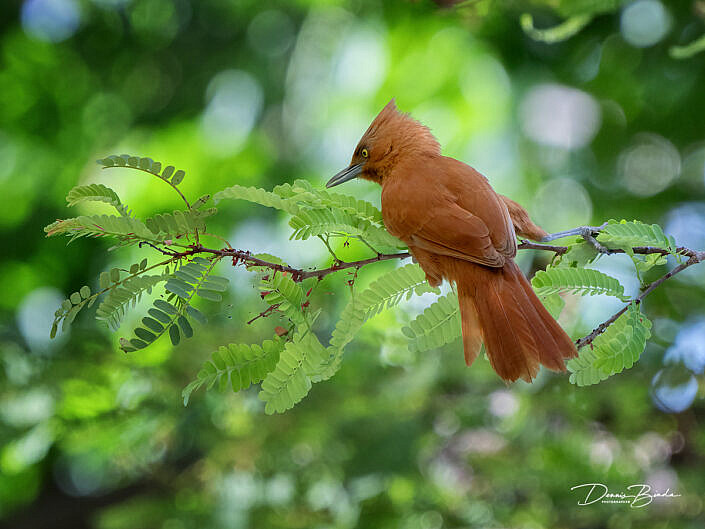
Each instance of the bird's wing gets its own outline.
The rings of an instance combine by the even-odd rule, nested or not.
[[[547,232],[533,222],[529,216],[528,212],[520,205],[516,202],[503,195],[498,195],[500,199],[504,202],[508,210],[517,235],[533,240],[539,241],[544,237],[548,235]]]
[[[505,255],[497,251],[490,236],[489,230],[486,224],[478,217],[460,207],[456,202],[447,201],[442,205],[435,205],[425,222],[408,235],[408,242],[412,245],[436,254],[445,255],[494,267],[502,267],[505,261]]]

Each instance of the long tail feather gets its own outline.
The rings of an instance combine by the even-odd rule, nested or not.
[[[540,363],[554,371],[565,371],[564,358],[571,358],[577,355],[573,342],[551,316],[537,297],[516,264],[511,260],[502,268],[491,268],[453,259],[451,265],[451,275],[457,285],[460,304],[466,362],[470,365],[477,354],[479,338],[483,340],[491,366],[504,380],[514,381],[520,378],[530,382],[537,375]]]

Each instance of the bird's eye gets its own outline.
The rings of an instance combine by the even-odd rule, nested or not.
[[[369,153],[367,149],[367,148],[363,148],[361,151],[361,156],[368,159]]]

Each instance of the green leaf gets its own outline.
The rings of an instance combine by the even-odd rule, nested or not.
[[[77,292],[75,292],[70,295],[70,301],[75,305],[79,304],[81,301],[81,297],[79,293]]]
[[[142,321],[144,325],[153,331],[159,333],[163,331],[164,329],[163,325],[156,320],[148,317],[143,317]]]
[[[177,346],[179,344],[180,340],[180,335],[178,327],[175,325],[171,325],[169,328],[169,334],[171,342],[173,346]]]
[[[106,324],[110,329],[114,330],[118,329],[127,310],[130,306],[134,307],[139,301],[145,293],[150,293],[153,287],[166,280],[168,276],[162,275],[144,275],[126,279],[121,285],[115,285],[109,290],[107,295],[98,306],[96,313],[96,318]]]
[[[607,226],[598,234],[597,238],[598,242],[611,249],[617,248],[622,249],[632,256],[632,248],[638,246],[646,246],[657,247],[675,255],[677,250],[675,240],[671,237],[666,236],[660,226],[656,224],[648,225],[638,221],[629,221],[623,220],[619,222],[614,220],[610,220]]]
[[[538,296],[544,296],[561,292],[571,292],[581,295],[596,295],[605,294],[614,296],[626,302],[629,298],[624,296],[624,289],[617,279],[596,270],[583,268],[550,267],[543,271],[538,271],[532,279],[532,285]]]
[[[123,245],[136,244],[142,240],[154,243],[158,243],[162,240],[154,235],[141,220],[130,217],[121,217],[105,215],[92,215],[57,221],[44,228],[47,236],[68,235],[74,239],[82,237],[114,237],[120,240]]]
[[[134,330],[136,336],[142,340],[148,343],[154,341],[156,337],[154,334],[146,329],[137,326]]]
[[[208,290],[200,289],[197,291],[197,295],[203,298],[211,301],[218,302],[222,301],[222,296],[215,292]]]
[[[457,294],[454,292],[440,298],[426,309],[410,323],[408,327],[402,329],[403,334],[410,338],[409,347],[411,351],[426,351],[438,348],[461,337],[461,321]]]
[[[179,282],[174,278],[172,276],[172,279],[168,280],[165,286],[166,290],[170,292],[175,294],[183,299],[186,299],[190,297],[189,290],[190,292],[190,287],[186,288],[182,287],[187,283]]]
[[[148,312],[151,316],[163,323],[167,324],[171,322],[172,318],[166,313],[158,309],[154,308],[149,308]]]
[[[353,236],[361,237],[371,244],[383,249],[395,250],[406,247],[400,240],[392,236],[384,227],[340,210],[332,209],[311,209],[309,210],[300,210],[298,214],[294,215],[289,222],[294,231],[291,236],[292,239],[307,239],[314,236],[329,234],[342,233]]]
[[[591,345],[581,348],[578,357],[567,362],[567,368],[571,373],[569,382],[582,386],[595,384],[613,375],[631,367],[637,362],[646,345],[646,341],[650,338],[652,325],[650,321],[639,309],[637,303],[632,303],[626,312],[621,316],[601,334],[594,339]]]
[[[344,310],[333,332],[328,348],[328,357],[319,370],[312,375],[312,381],[317,382],[326,380],[335,374],[340,366],[345,346],[352,340],[365,322],[382,311],[391,308],[412,295],[421,295],[428,292],[440,294],[438,289],[430,286],[426,280],[424,271],[416,264],[409,264],[382,275],[360,294],[353,297]]]
[[[210,200],[211,196],[210,194],[207,194],[202,196],[192,205],[192,209],[198,209],[204,205]]]
[[[290,214],[296,215],[300,210],[295,201],[284,199],[276,193],[270,192],[259,188],[242,186],[237,184],[215,194],[214,197],[215,204],[224,199],[240,199],[285,211]]]
[[[552,44],[564,41],[575,35],[591,22],[593,18],[593,14],[584,14],[572,16],[561,23],[550,28],[544,29],[538,29],[534,27],[533,16],[528,13],[523,13],[520,18],[520,24],[525,33],[533,39],[545,43]]]
[[[558,293],[551,294],[538,296],[541,301],[545,307],[554,319],[558,319],[565,305],[565,301]]]
[[[187,319],[183,316],[179,316],[177,320],[180,328],[186,338],[191,338],[194,334],[191,326]]]
[[[362,219],[371,221],[379,225],[383,223],[381,211],[369,202],[358,199],[352,196],[333,192],[321,188],[315,187],[308,181],[299,179],[290,184],[283,184],[274,188],[273,192],[285,199],[295,201],[299,206],[314,209],[337,209]]]
[[[166,180],[167,180],[171,177],[174,172],[175,168],[175,167],[170,165],[166,167],[165,167],[160,177]]]
[[[187,314],[195,320],[204,326],[207,322],[207,319],[205,315],[193,306],[189,305],[186,310]]]
[[[139,339],[132,339],[128,341],[130,342],[129,343],[133,348],[133,350],[138,350],[147,347],[148,343],[145,342]]]
[[[91,184],[83,186],[77,186],[71,189],[67,195],[66,199],[69,206],[74,206],[77,204],[88,201],[104,202],[112,206],[123,216],[129,216],[129,211],[127,207],[121,203],[120,199],[114,190],[102,184]]]
[[[165,301],[160,299],[156,299],[153,303],[155,307],[169,314],[173,315],[178,314],[178,309],[171,304]]]
[[[672,58],[681,60],[690,58],[699,53],[705,51],[705,34],[703,35],[684,46],[671,46],[669,49],[669,54]]]
[[[91,288],[85,285],[81,287],[79,291],[81,298],[86,299],[91,295]]]
[[[567,252],[558,257],[558,263],[553,266],[555,267],[578,267],[582,268],[596,260],[601,255],[597,250],[595,246],[580,238],[577,242],[569,245]]]
[[[230,386],[236,392],[247,388],[263,380],[267,374],[273,371],[279,359],[284,344],[283,340],[266,340],[260,345],[230,344],[226,347],[221,347],[213,353],[210,360],[204,363],[195,380],[188,385],[183,391],[184,405],[187,405],[192,392],[204,385],[210,388],[216,385],[220,387]]]
[[[305,397],[311,388],[311,381],[307,373],[317,369],[327,356],[326,350],[310,331],[302,337],[296,337],[295,341],[287,342],[273,371],[267,374],[262,383],[259,398],[265,402],[265,414],[280,413],[289,409]]]
[[[212,214],[212,210],[192,210],[185,211],[177,210],[170,213],[166,213],[158,214],[146,219],[145,223],[148,228],[154,235],[158,235],[161,240],[168,238],[177,238],[181,236],[193,233],[197,230],[205,231],[205,219]]]
[[[183,180],[185,176],[185,172],[182,170],[177,170],[171,179],[171,183],[176,186],[180,184]]]

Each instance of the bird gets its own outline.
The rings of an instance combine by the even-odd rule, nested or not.
[[[483,346],[491,366],[506,383],[521,379],[532,383],[542,365],[553,371],[565,372],[565,360],[578,356],[575,344],[543,305],[514,260],[517,252],[517,236],[539,240],[548,234],[533,222],[525,209],[516,202],[495,192],[486,177],[467,164],[441,154],[440,144],[427,127],[407,114],[400,112],[393,98],[376,116],[356,146],[350,164],[327,182],[328,189],[358,177],[381,185],[381,208],[384,224],[388,232],[406,243],[411,254],[423,270],[428,283],[436,288],[445,280],[453,284],[458,295],[465,362],[470,367]]]

